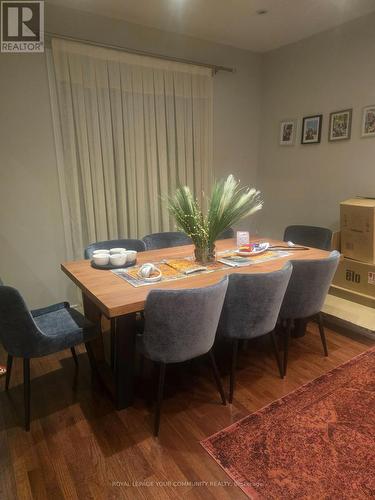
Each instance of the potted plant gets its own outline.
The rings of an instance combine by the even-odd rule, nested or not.
[[[215,241],[222,232],[243,218],[249,216],[262,208],[262,202],[260,198],[260,192],[253,188],[242,187],[232,174],[228,177],[215,183],[209,200],[207,214],[203,213],[199,203],[186,185],[178,188],[173,196],[169,197],[169,210],[175,218],[177,227],[188,235],[192,240],[195,246],[195,259],[202,264],[215,260]]]

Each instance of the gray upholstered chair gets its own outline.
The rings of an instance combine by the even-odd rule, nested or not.
[[[160,413],[164,387],[166,364],[184,362],[208,353],[216,383],[224,405],[226,401],[212,349],[225,295],[227,289],[228,279],[226,277],[218,283],[204,288],[176,290],[151,290],[147,297],[145,307],[145,326],[144,333],[137,338],[139,351],[147,358],[159,365],[159,378],[157,400],[154,421],[154,435],[158,436],[160,421]]]
[[[246,340],[270,334],[281,378],[284,376],[274,331],[283,299],[292,271],[292,265],[288,262],[283,268],[277,271],[265,273],[237,274],[231,274],[218,329],[218,336],[226,338],[232,341],[232,360],[230,378],[229,402],[233,402],[238,346],[239,340]]]
[[[284,234],[283,241],[291,241],[296,244],[305,246],[312,247],[324,250],[331,250],[332,231],[327,228],[311,226],[299,225],[291,225],[286,228]]]
[[[234,231],[232,227],[230,227],[220,233],[217,239],[219,240],[226,239],[230,239],[234,238]]]
[[[146,250],[146,247],[143,241],[138,239],[118,239],[114,240],[109,240],[93,243],[87,246],[84,252],[84,259],[91,259],[94,251],[97,250],[108,250],[112,248],[125,248],[129,250],[133,250],[138,252],[142,252]]]
[[[287,367],[289,338],[294,320],[303,319],[316,318],[318,322],[320,334],[325,356],[328,356],[324,327],[322,319],[321,310],[340,259],[340,253],[334,250],[327,258],[316,260],[292,260],[293,270],[284,298],[280,311],[280,319],[285,323],[284,340],[284,360],[283,367],[285,376]]]
[[[53,312],[57,307],[61,305],[62,306],[69,307],[69,303],[65,302],[64,303],[56,304],[42,308],[30,311],[32,316],[34,317],[49,313],[49,312]],[[78,359],[74,347],[71,347],[71,352],[76,366],[78,366]],[[9,385],[11,367],[7,371],[8,375],[6,381],[6,389],[8,389]],[[8,355],[8,358],[7,363],[11,365],[12,362],[10,357]],[[0,277],[0,286],[4,285],[3,281]]]
[[[168,232],[154,233],[144,236],[143,240],[146,246],[147,250],[152,250],[164,248],[167,248],[192,244],[192,240],[185,234],[181,232]]]
[[[92,367],[94,363],[89,342],[97,336],[98,332],[96,327],[82,316],[79,312],[69,307],[67,302],[60,303],[46,308],[36,310],[31,314],[19,292],[14,288],[6,286],[0,286],[0,340],[8,354],[6,382],[6,390],[8,390],[10,381],[13,357],[19,357],[23,358],[25,416],[25,427],[27,431],[30,427],[30,358],[40,357],[73,347],[81,343],[85,343]],[[72,351],[75,360],[76,361],[75,351]]]

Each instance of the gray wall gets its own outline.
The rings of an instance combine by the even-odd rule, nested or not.
[[[0,275],[6,283],[19,287],[31,306],[36,306],[59,300],[69,294],[68,283],[63,278],[58,264],[65,259],[65,249],[52,126],[47,75],[44,56],[39,54],[25,55],[0,54],[0,107],[1,111],[0,130]]]
[[[332,30],[266,54],[263,60],[262,128],[258,184],[263,193],[265,205],[260,217],[260,230],[263,234],[275,237],[282,237],[284,226],[293,223],[320,225],[336,229],[339,223],[339,201],[358,195],[375,195],[375,138],[359,138],[363,106],[375,104],[375,34],[374,30],[375,16],[371,15],[359,19]],[[348,141],[328,143],[329,112],[353,107],[352,138]],[[302,116],[320,113],[324,114],[321,145],[300,145]],[[297,145],[288,147],[279,146],[279,120],[298,118]]]
[[[6,282],[20,288],[31,308],[68,298],[74,303],[78,301],[72,283],[58,269],[65,256],[64,238],[52,125],[47,74],[44,56],[35,54],[21,55],[10,55],[0,54],[0,104],[1,108],[0,133],[0,274]],[[260,103],[260,56],[249,52],[131,24],[58,7],[46,5],[46,23],[48,31],[164,54],[205,62],[236,67],[236,74],[218,73],[214,79],[214,163],[217,177],[233,173],[249,184],[255,183],[258,158]]]
[[[336,29],[261,56],[245,51],[84,13],[47,5],[46,19],[48,31],[190,59],[235,67],[236,74],[218,73],[214,79],[214,162],[217,178],[234,172],[244,183],[255,184],[262,189],[265,205],[259,216],[240,225],[254,232],[259,222],[261,235],[280,237],[285,226],[291,223],[306,223],[338,228],[338,201],[358,194],[375,195],[375,139],[360,139],[361,110],[363,106],[375,103],[375,66],[369,54],[375,53],[374,15],[359,19]],[[21,290],[32,307],[67,298],[77,303],[75,288],[58,268],[65,257],[64,239],[45,59],[43,55],[0,55],[0,276]],[[352,140],[340,143],[327,143],[329,112],[353,106]],[[302,115],[324,113],[321,145],[299,145]],[[283,148],[278,145],[279,121],[286,118],[299,118],[297,146]]]

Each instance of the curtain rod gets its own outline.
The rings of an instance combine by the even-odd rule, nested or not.
[[[70,41],[85,43],[94,46],[102,47],[120,51],[124,51],[133,54],[140,55],[176,62],[198,66],[212,69],[215,75],[218,71],[222,71],[234,73],[235,69],[233,68],[205,63],[198,62],[176,57],[171,56],[167,56],[145,51],[134,49],[129,48],[121,46],[102,43],[97,42],[90,40],[67,36],[56,33],[45,31],[45,35]]]

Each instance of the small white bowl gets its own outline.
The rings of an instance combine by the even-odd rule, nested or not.
[[[98,254],[100,253],[93,255],[93,260],[95,264],[99,266],[103,266],[108,265],[110,258],[109,254]]]
[[[157,269],[156,268],[154,264],[150,263],[146,263],[142,265],[138,271],[138,273],[139,277],[144,278],[148,278],[153,271]]]
[[[124,248],[111,248],[109,252],[111,255],[114,254],[121,254],[126,253],[126,249]]]
[[[131,264],[135,264],[136,263],[137,255],[137,251],[129,250],[126,251],[127,259],[127,263]]]
[[[105,254],[109,255],[110,251],[108,250],[106,250],[102,249],[104,250],[97,249],[99,250],[94,250],[92,254],[94,256],[98,254]]]
[[[151,283],[161,281],[162,275],[162,274],[160,270],[161,269],[155,268],[154,272],[157,272],[158,274],[152,277],[150,277],[142,278],[146,281]]]
[[[127,254],[125,253],[118,253],[114,254],[110,254],[109,258],[111,265],[116,266],[124,266],[127,261]]]

